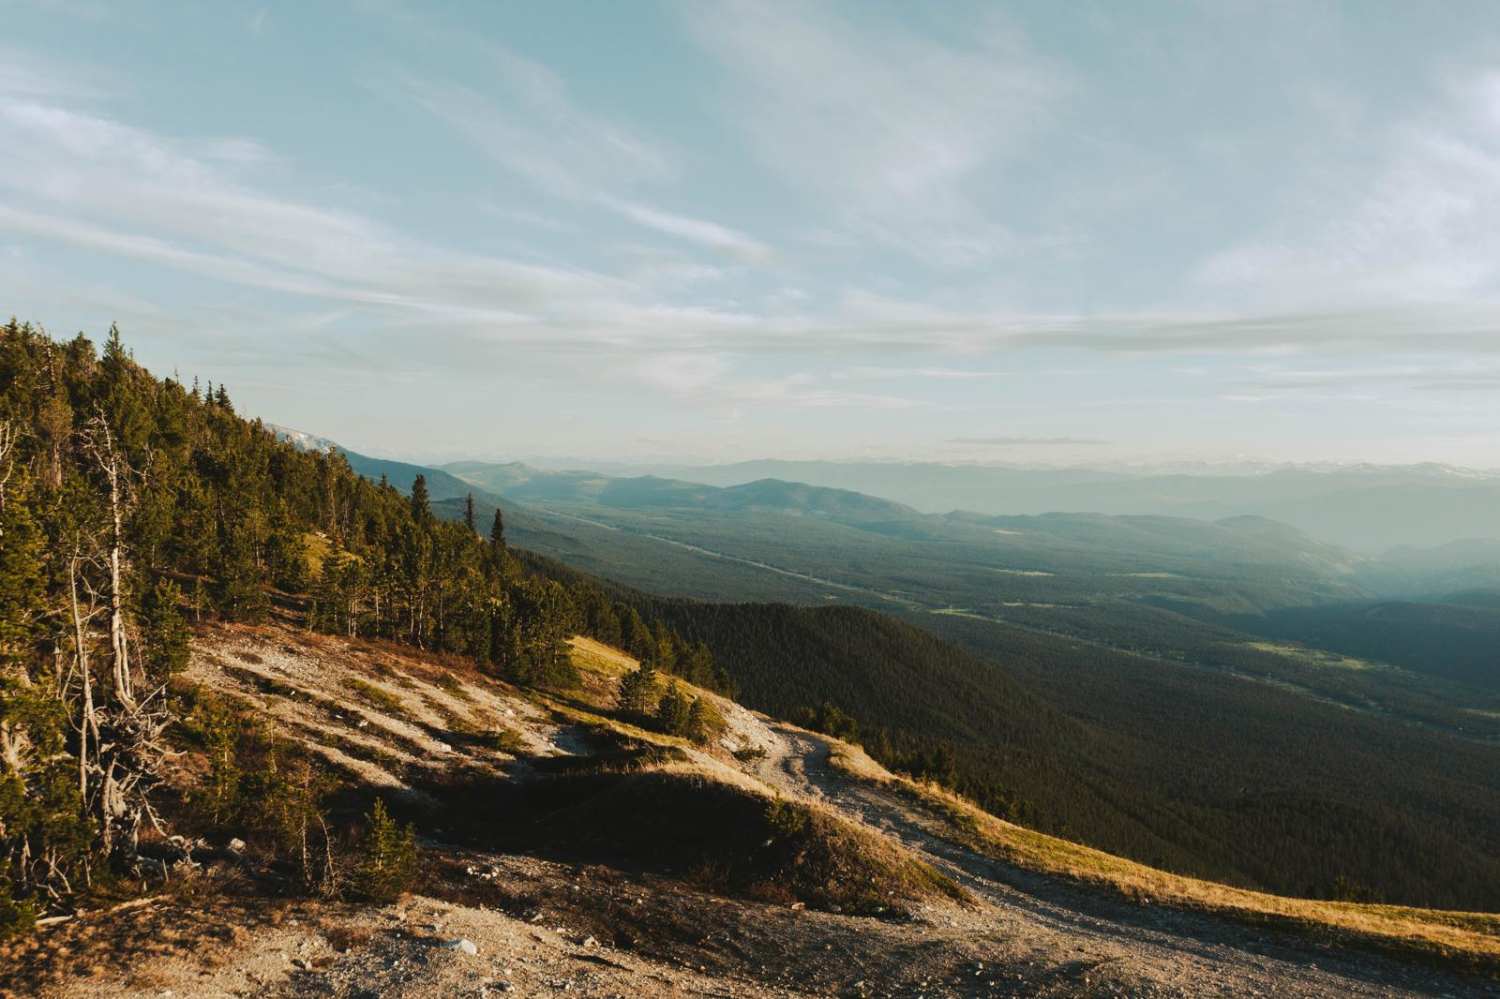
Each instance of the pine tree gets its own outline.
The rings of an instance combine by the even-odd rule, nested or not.
[[[498,505],[495,510],[489,539],[492,551],[496,556],[505,551],[506,545],[504,534],[503,514]]]
[[[657,673],[652,664],[646,662],[622,678],[619,691],[618,708],[625,715],[638,718],[650,717],[656,710],[656,699]]]
[[[717,686],[713,657],[706,644],[700,641],[690,646],[680,658],[677,672],[691,682],[700,686]]]
[[[394,901],[410,886],[417,873],[417,853],[414,828],[410,825],[401,828],[389,814],[382,800],[377,798],[368,819],[368,827],[361,845],[362,858],[355,872],[353,888],[358,896],[367,901],[384,904]]]
[[[724,719],[715,706],[705,696],[694,697],[687,716],[684,734],[694,742],[703,745],[712,742],[725,727]]]
[[[627,605],[620,614],[620,630],[622,647],[643,662],[650,661],[654,663],[657,651],[652,633],[639,612],[634,606]]]
[[[420,528],[424,528],[429,525],[432,517],[430,507],[429,494],[424,475],[418,473],[413,482],[410,499],[411,515]]]
[[[678,682],[674,680],[659,703],[656,713],[656,725],[659,730],[671,735],[685,735],[688,730],[689,717],[691,709],[689,703]]]
[[[23,661],[38,635],[38,629],[47,609],[44,590],[45,538],[38,525],[29,504],[29,481],[23,469],[12,470],[9,455],[0,454],[0,474],[7,473],[8,482],[0,487],[0,656],[9,661]],[[5,441],[0,441],[0,450],[4,450]]]
[[[464,521],[468,531],[471,535],[476,533],[474,498],[472,493],[468,493],[466,497],[465,512]]]
[[[186,668],[189,655],[188,645],[189,629],[179,608],[182,601],[181,589],[170,580],[160,579],[146,594],[142,604],[141,624],[145,645],[145,661],[148,673],[153,679],[160,680]]]
[[[654,649],[653,658],[658,668],[665,672],[677,672],[677,646],[670,631],[666,626],[664,622],[658,619],[655,625],[652,641]]]

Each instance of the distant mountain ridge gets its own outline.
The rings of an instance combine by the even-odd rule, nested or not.
[[[724,486],[649,475],[620,477],[587,470],[549,470],[517,462],[464,461],[433,467],[361,455],[317,435],[276,427],[277,433],[304,448],[339,449],[359,474],[375,480],[384,475],[397,489],[409,490],[416,474],[424,474],[436,508],[453,516],[461,515],[464,498],[472,494],[482,518],[501,506],[517,530],[529,532],[532,544],[559,557],[578,558],[601,542],[597,531],[615,532],[610,541],[619,543],[619,524],[589,523],[589,509],[625,516],[661,511],[709,517],[770,515],[847,525],[896,539],[937,542],[954,531],[985,531],[984,542],[1002,537],[1016,556],[1047,555],[1047,562],[1067,552],[1147,552],[1165,558],[1201,558],[1205,547],[1218,547],[1231,563],[1291,566],[1335,582],[1345,600],[1366,596],[1429,597],[1457,591],[1500,588],[1500,543],[1479,536],[1441,545],[1405,544],[1379,556],[1361,555],[1300,524],[1258,513],[1225,513],[1161,501],[1176,512],[1160,514],[1038,512],[1022,514],[989,514],[962,509],[935,516],[914,506],[851,489],[766,477]],[[1400,467],[1361,466],[1337,469],[1338,485],[1360,477],[1397,496],[1415,489],[1414,478],[1431,475],[1451,489],[1495,490],[1494,525],[1500,534],[1500,484],[1469,474],[1450,474],[1444,465]],[[1075,469],[1055,472],[990,468],[988,474],[1043,477],[1081,496],[1086,492],[1107,507],[1129,489],[1144,495],[1196,477],[1172,476],[1170,482],[1130,479],[1109,472],[1104,487],[1120,486],[1112,495],[1089,477],[1104,474]],[[949,469],[953,466],[799,462],[755,462],[698,471],[855,469]],[[1282,468],[1259,478],[1267,489],[1289,476],[1292,491],[1307,491],[1304,477],[1334,474]],[[1339,509],[1342,519],[1359,519],[1360,509]],[[652,546],[648,538],[633,543],[644,551]],[[1339,493],[1333,505],[1356,502]],[[588,561],[594,571],[607,571],[604,564]],[[633,577],[636,585],[650,586],[645,578]],[[1489,512],[1483,495],[1474,501]],[[1390,516],[1376,504],[1376,515]]]
[[[1046,469],[929,463],[838,462],[764,460],[727,465],[652,467],[655,474],[726,487],[771,476],[878,496],[931,514],[962,510],[998,515],[1086,512],[1129,515],[1165,515],[1214,520],[1240,515],[1257,515],[1294,526],[1316,538],[1374,555],[1399,546],[1432,547],[1467,538],[1500,538],[1500,472],[1459,468],[1431,463],[1408,466],[1288,466],[1227,473],[1208,466],[1201,472],[1140,472],[1123,469]]]
[[[461,462],[443,466],[442,470],[476,486],[522,502],[587,502],[624,509],[651,507],[697,508],[720,511],[759,511],[823,517],[841,521],[896,520],[919,516],[919,512],[909,506],[850,490],[818,486],[768,477],[724,488],[655,476],[614,477],[587,471],[547,471],[516,463],[492,465],[476,462]]]
[[[409,493],[416,477],[421,474],[426,481],[430,498],[435,502],[462,497],[479,491],[474,486],[443,470],[416,464],[367,456],[350,450],[327,438],[273,424],[267,424],[279,439],[285,440],[304,451],[336,451],[345,456],[354,471],[365,478],[377,481],[383,477],[397,490]]]

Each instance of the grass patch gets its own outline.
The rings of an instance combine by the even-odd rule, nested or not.
[[[1319,667],[1360,671],[1378,668],[1377,664],[1361,659],[1329,651],[1292,644],[1267,641],[1254,641],[1243,644],[1252,649],[1279,656],[1312,666]]]
[[[350,677],[348,683],[350,688],[366,703],[388,714],[405,715],[405,707],[400,698],[381,688],[355,677]]]
[[[467,703],[473,703],[473,696],[461,681],[456,678],[452,673],[445,671],[439,673],[435,682],[437,686],[449,694]]]
[[[639,664],[635,658],[620,650],[583,636],[575,636],[569,640],[569,654],[574,666],[581,672],[592,673],[613,677],[621,676],[636,669]]]
[[[331,541],[322,532],[304,532],[301,537],[303,552],[310,578],[316,579],[321,577],[324,562],[332,555],[334,550]]]
[[[611,732],[614,736],[683,749],[693,747],[688,739],[653,731],[625,721],[604,716],[544,695],[533,698],[535,703],[548,709],[554,719],[566,723],[582,724],[594,730]]]
[[[528,755],[528,748],[525,740],[518,730],[508,727],[500,727],[486,737],[486,743],[490,748],[502,753],[513,756]]]

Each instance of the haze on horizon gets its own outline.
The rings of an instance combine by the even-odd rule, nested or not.
[[[1500,463],[1500,7],[1475,1],[1444,4],[1441,17],[1398,3],[1004,4],[796,4],[486,5],[435,11],[390,0],[297,6],[0,1],[0,312],[100,339],[115,320],[150,368],[226,382],[240,410],[375,454],[431,460],[555,455],[633,461],[865,457],[1076,464],[1182,459]]]

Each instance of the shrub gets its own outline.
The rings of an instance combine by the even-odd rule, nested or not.
[[[706,745],[716,740],[726,727],[726,722],[717,708],[707,697],[699,696],[693,700],[687,716],[685,735],[699,745]]]
[[[498,751],[514,756],[522,755],[526,750],[526,742],[519,732],[512,728],[504,727],[497,730],[489,736],[488,742],[491,747]]]
[[[224,838],[241,834],[269,856],[297,865],[303,888],[329,895],[337,888],[332,839],[321,803],[334,788],[334,782],[304,754],[254,724],[252,720],[225,700],[199,692],[195,706],[183,725],[184,735],[204,748],[208,757],[209,771],[188,798],[194,814],[207,833]]]
[[[35,926],[36,914],[34,904],[29,900],[17,900],[12,897],[8,884],[0,883],[0,940],[30,932]]]
[[[775,838],[781,840],[792,840],[800,836],[807,828],[810,817],[809,811],[806,807],[779,797],[768,803],[766,810],[766,822]]]

